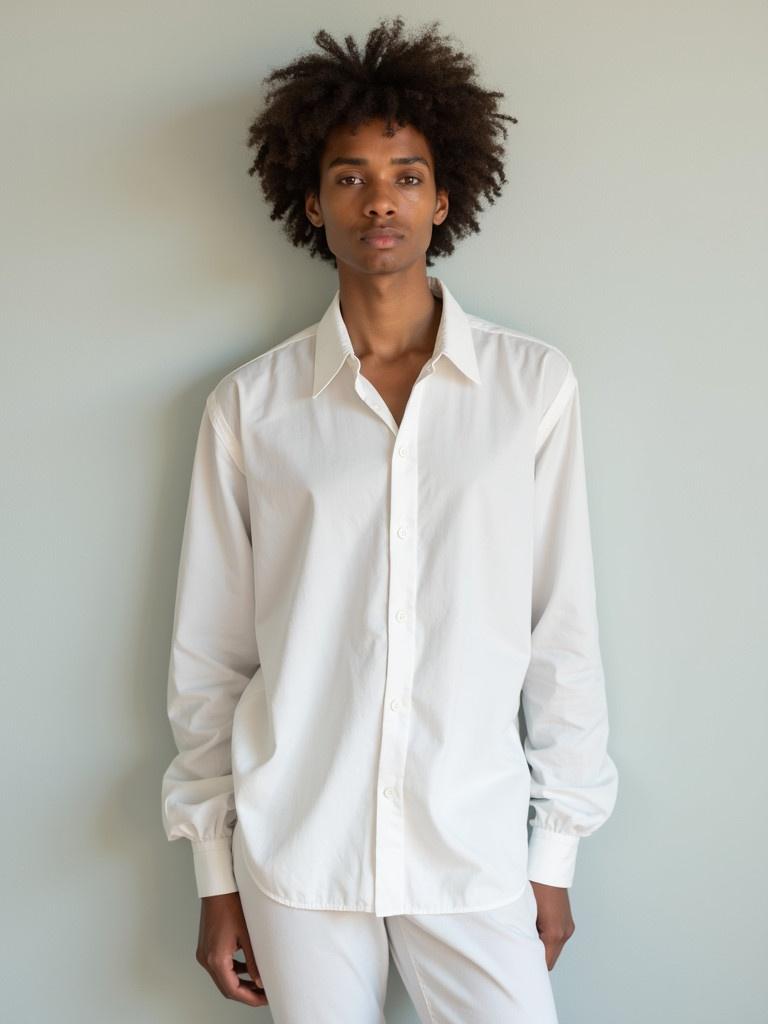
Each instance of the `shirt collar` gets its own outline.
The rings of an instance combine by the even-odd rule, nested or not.
[[[476,384],[481,384],[473,335],[467,316],[440,277],[427,275],[427,282],[433,294],[442,298],[442,313],[431,360],[436,362],[442,354],[447,356],[457,368]],[[355,354],[348,331],[340,311],[340,292],[338,289],[318,325],[316,333],[313,388],[312,397],[316,397],[335,376],[345,361],[349,361],[358,369],[359,361]]]

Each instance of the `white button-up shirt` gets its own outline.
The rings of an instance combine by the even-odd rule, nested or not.
[[[565,888],[572,884],[578,843],[609,817],[617,796],[617,770],[607,751],[608,722],[598,629],[577,378],[568,359],[557,347],[464,312],[441,278],[427,277],[443,308],[435,347],[414,384],[399,426],[373,384],[361,373],[336,293],[321,320],[228,373],[208,395],[196,445],[178,577],[168,684],[168,712],[178,752],[162,778],[162,810],[167,839],[190,839],[198,896],[237,891],[230,846],[236,820],[247,864],[257,885],[273,899],[293,907],[373,912],[377,916],[481,910],[514,901],[529,879]]]

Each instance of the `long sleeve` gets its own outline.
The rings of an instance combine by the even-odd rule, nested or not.
[[[582,438],[579,390],[572,368],[568,365],[562,384],[540,423],[535,463],[534,568],[532,603],[532,652],[521,695],[527,735],[523,745],[531,773],[532,826],[528,858],[528,879],[555,886],[570,887],[574,876],[579,839],[592,833],[609,818],[617,798],[618,772],[606,749],[609,730],[603,668],[601,659]]]
[[[208,397],[197,439],[180,558],[167,689],[168,716],[178,751],[162,779],[162,818],[168,840],[186,838],[191,841],[197,893],[200,897],[237,891],[231,860],[231,838],[236,818],[231,763],[231,734],[235,705],[260,664],[254,628],[253,562],[246,482],[239,443],[223,415],[214,390]]]

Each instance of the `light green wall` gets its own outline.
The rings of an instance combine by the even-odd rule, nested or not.
[[[2,741],[5,839],[2,844],[4,1017],[15,1024],[190,1024],[229,1019],[269,1020],[268,1012],[227,1004],[194,959],[198,914],[189,848],[164,840],[158,786],[173,749],[163,704],[174,588],[194,440],[205,393],[225,372],[318,318],[336,288],[334,270],[290,248],[247,174],[246,125],[259,106],[261,76],[305,47],[318,27],[362,38],[383,13],[438,19],[478,58],[486,85],[506,92],[505,110],[520,119],[509,129],[506,194],[481,217],[482,233],[435,266],[468,310],[539,336],[568,352],[581,381],[602,641],[620,793],[613,819],[582,845],[571,900],[577,929],[552,974],[562,1024],[758,1024],[766,1008],[766,477],[768,86],[768,7],[762,2],[429,3],[414,9],[342,1],[322,8],[260,2],[11,3],[2,12],[2,433]],[[387,1020],[402,1024],[416,1019],[393,971]]]

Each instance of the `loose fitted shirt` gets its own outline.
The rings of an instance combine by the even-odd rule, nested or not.
[[[198,896],[237,891],[230,854],[236,821],[249,871],[265,894],[291,907],[373,912],[376,916],[473,911],[504,905],[521,894],[527,879],[565,888],[572,884],[578,843],[608,819],[616,800],[618,771],[607,751],[608,723],[598,629],[577,378],[565,354],[552,345],[465,312],[440,278],[426,278],[443,307],[435,347],[414,384],[399,426],[373,384],[363,374],[342,315],[338,289],[321,320],[231,371],[208,394],[197,438],[180,560],[168,682],[168,713],[178,750],[162,781],[162,810],[167,839],[190,839]]]

